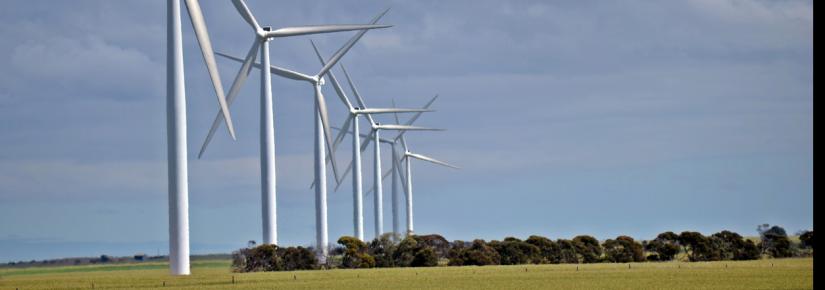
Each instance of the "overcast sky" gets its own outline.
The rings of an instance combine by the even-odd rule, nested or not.
[[[331,23],[364,23],[386,8],[393,8],[381,21],[395,27],[368,33],[343,60],[370,106],[389,106],[394,97],[400,106],[418,107],[439,93],[435,113],[423,115],[418,125],[447,128],[446,132],[409,133],[410,149],[463,167],[456,171],[419,162],[413,163],[417,231],[458,239],[520,237],[537,234],[557,239],[588,233],[602,240],[624,234],[647,240],[664,231],[697,230],[708,234],[727,229],[754,236],[757,223],[780,224],[792,233],[813,226],[813,1],[290,1],[247,0],[260,23],[276,27]],[[165,108],[165,1],[10,1],[0,12],[0,261],[100,255],[165,254],[168,250]],[[188,18],[183,14],[189,142],[191,244],[193,253],[229,252],[261,237],[258,143],[259,77],[252,75],[232,109],[239,141],[232,142],[223,127],[202,160],[195,156],[218,107]],[[312,90],[307,84],[273,77],[278,181],[278,233],[282,245],[309,245],[314,242],[314,194],[308,187],[312,174]],[[201,1],[215,49],[240,56],[247,51],[254,35],[228,1]],[[280,39],[271,42],[272,63],[312,75],[320,68],[308,42],[313,38],[329,56],[354,33]],[[352,234],[351,192],[348,184],[329,194],[330,238]],[[345,119],[344,108],[328,85],[325,90],[335,124]],[[228,88],[239,65],[219,58],[224,87]],[[372,197],[365,199],[367,237],[372,238]],[[391,230],[389,189],[385,189],[385,229]],[[344,165],[348,161],[350,141],[338,153]],[[372,166],[365,166],[365,186],[372,186]],[[371,154],[365,154],[364,164],[371,164]]]

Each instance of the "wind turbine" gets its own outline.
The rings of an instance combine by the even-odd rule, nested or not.
[[[261,74],[260,135],[260,149],[262,200],[262,211],[263,243],[268,244],[277,244],[276,195],[276,177],[273,104],[272,98],[271,75],[262,69]],[[270,67],[269,46],[269,41],[275,38],[314,34],[357,30],[361,30],[360,35],[368,29],[390,27],[386,25],[324,25],[289,27],[273,30],[269,27],[261,27],[243,0],[233,0],[233,4],[237,10],[248,24],[253,28],[255,35],[252,45],[245,59],[241,60],[242,65],[234,81],[229,93],[228,102],[232,103],[236,98],[250,71],[258,50],[261,50],[260,57],[264,67]],[[284,70],[287,76],[294,79],[305,80],[315,83],[318,90],[316,94],[316,107],[318,111],[326,132],[328,132],[328,119],[326,106],[320,91],[323,73],[330,68],[325,68],[317,75],[312,77]],[[200,159],[221,122],[222,114],[217,114],[199,154]],[[337,174],[334,162],[333,171]],[[331,140],[327,144],[331,149]],[[338,59],[344,54],[337,55]]]
[[[354,107],[347,96],[332,72],[330,70],[329,75],[330,79],[337,94],[348,110],[348,115],[341,130],[334,140],[333,147],[337,148],[347,132],[346,131],[352,122],[352,135],[355,136],[360,136],[360,127],[358,121],[358,115],[364,115],[394,113],[405,113],[416,112],[420,113],[434,111],[429,109],[412,109],[390,108],[376,108]],[[355,170],[353,174],[353,213],[354,235],[360,240],[364,241],[363,220],[363,196],[361,168],[361,147],[360,138],[353,137],[353,155],[352,159],[355,166]],[[313,45],[317,56],[322,65],[326,64],[317,47]],[[416,129],[416,127],[408,126],[404,126],[399,129]],[[344,175],[345,176],[352,167],[348,167]],[[336,192],[341,183],[340,181],[336,187]],[[327,158],[329,162],[330,157],[328,154]],[[314,182],[311,186],[315,186]]]
[[[391,146],[392,150],[392,168],[383,173],[381,177],[382,181],[392,174],[392,207],[394,232],[398,233],[400,230],[400,220],[398,206],[398,185],[397,180],[401,180],[401,185],[407,195],[405,195],[407,203],[407,218],[408,234],[411,234],[412,222],[412,208],[411,187],[409,177],[405,177],[401,170],[402,167],[400,162],[406,158],[407,151],[405,146],[405,154],[398,154],[396,144],[403,142],[405,131],[401,131],[396,137],[391,140],[381,138],[380,142]],[[411,119],[406,122],[407,125],[414,123],[421,114],[416,114]],[[428,109],[438,96],[437,95],[427,103],[424,107]],[[401,124],[396,113],[395,118],[396,124]],[[365,194],[368,195],[374,192],[371,190]],[[393,107],[395,107],[395,103],[393,100]],[[425,157],[427,156],[419,155]]]
[[[406,182],[404,182],[406,197],[406,209],[407,235],[411,235],[414,233],[413,216],[413,193],[412,188],[411,165],[411,158],[425,161],[439,165],[457,169],[461,169],[458,167],[450,164],[421,154],[415,153],[410,151],[403,134],[399,136],[405,153],[393,164],[397,164],[401,161],[406,161],[405,166],[405,171]],[[397,122],[397,115],[396,120]]]
[[[400,219],[397,215],[398,211],[397,206],[397,185],[392,188],[395,190],[394,195],[395,199],[393,202],[394,231],[398,232],[398,224]],[[380,137],[380,142],[395,147],[396,142],[398,142],[400,137],[406,133],[406,130],[401,130],[391,141]],[[424,113],[422,112],[417,112],[403,125],[410,126]],[[401,166],[394,163],[392,169],[387,171],[382,175],[381,180],[383,181],[393,170],[398,169],[399,174]],[[424,105],[422,109],[429,110],[429,109],[438,97],[438,94]],[[353,169],[353,162],[351,161],[342,176],[343,179]],[[359,136],[364,137],[367,142],[371,141],[371,136],[363,133]],[[366,193],[367,197],[375,190],[375,186]],[[365,145],[360,147],[359,153],[365,151],[366,147]],[[403,188],[406,189],[406,185],[403,184],[404,180],[402,176],[401,180]],[[353,159],[357,161],[361,159]]]
[[[190,274],[189,251],[188,192],[188,176],[186,126],[186,105],[180,5],[180,0],[167,0],[167,151],[168,173],[169,229],[170,242],[169,247],[170,271],[172,275],[186,275]],[[234,129],[221,83],[207,29],[198,0],[185,0],[186,6],[220,106],[220,114],[224,119],[231,137],[235,139]]]
[[[271,65],[268,65],[270,73],[286,78],[308,82],[313,86],[315,94],[315,109],[317,113],[315,123],[315,169],[316,213],[316,241],[319,252],[319,256],[323,262],[328,255],[328,233],[326,171],[325,158],[328,150],[336,181],[340,183],[334,156],[335,148],[332,139],[325,136],[332,136],[329,124],[326,105],[321,86],[325,84],[324,77],[330,70],[355,44],[368,30],[363,29],[346,42],[328,61],[322,61],[323,67],[317,74],[312,76]],[[370,25],[362,25],[362,27],[373,27],[378,28],[391,27],[387,25],[374,25],[389,10],[385,11],[373,18]],[[242,61],[241,59],[220,53],[217,54],[236,61]],[[260,68],[264,67],[257,63],[253,66]],[[311,41],[313,48],[317,51],[315,44]]]
[[[380,130],[391,130],[400,131],[399,136],[407,131],[443,131],[443,129],[439,129],[411,126],[412,121],[408,125],[390,124],[381,124],[375,121],[371,114],[365,114],[371,126],[369,134],[375,143],[374,148],[374,185],[373,189],[375,192],[374,204],[375,224],[375,237],[378,238],[383,234],[383,189],[381,172],[380,143]],[[350,87],[358,102],[360,107],[367,107],[357,88],[354,84],[345,67],[341,65],[343,71]],[[367,137],[359,149],[363,152],[369,144],[371,139]],[[418,112],[410,119],[414,122],[419,117],[422,112]],[[429,109],[429,105],[436,99],[434,98],[424,109]],[[358,162],[357,159],[352,161]]]

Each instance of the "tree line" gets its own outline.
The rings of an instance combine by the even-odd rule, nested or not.
[[[339,238],[336,246],[331,249],[331,256],[325,265],[320,265],[311,247],[293,247],[283,248],[273,245],[263,245],[241,249],[233,253],[233,269],[238,272],[303,270],[325,268],[425,267],[440,266],[546,264],[605,263],[620,263],[654,261],[670,261],[676,259],[687,261],[753,260],[765,257],[778,258],[813,255],[813,231],[799,232],[799,242],[792,242],[783,228],[778,226],[759,225],[760,238],[757,242],[727,230],[707,236],[695,231],[676,233],[668,231],[658,235],[652,240],[639,241],[624,235],[602,241],[588,235],[577,236],[572,239],[551,239],[534,234],[523,240],[513,237],[497,240],[449,241],[439,234],[408,236],[402,239],[391,234],[386,234],[369,242],[364,242],[349,236]]]

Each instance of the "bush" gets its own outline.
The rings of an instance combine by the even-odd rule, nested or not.
[[[393,242],[391,238],[391,234],[385,234],[370,242],[368,249],[368,253],[374,258],[376,267],[395,267],[395,262],[394,257],[397,246]]]
[[[374,258],[367,253],[368,248],[366,244],[356,238],[348,236],[343,236],[336,242],[343,246],[343,252],[342,267],[349,268],[374,268],[376,263]]]

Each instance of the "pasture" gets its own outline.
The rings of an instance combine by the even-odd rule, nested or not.
[[[0,269],[0,289],[120,289],[143,288],[184,289],[271,289],[275,288],[292,289],[547,289],[551,288],[564,289],[813,289],[813,258],[798,258],[794,259],[774,259],[736,262],[732,261],[687,263],[681,262],[614,264],[580,264],[461,267],[401,268],[349,270],[345,269],[306,271],[254,273],[231,273],[229,260],[193,261],[191,276],[173,277],[169,275],[166,263],[146,263],[57,267],[39,267],[16,269]]]

